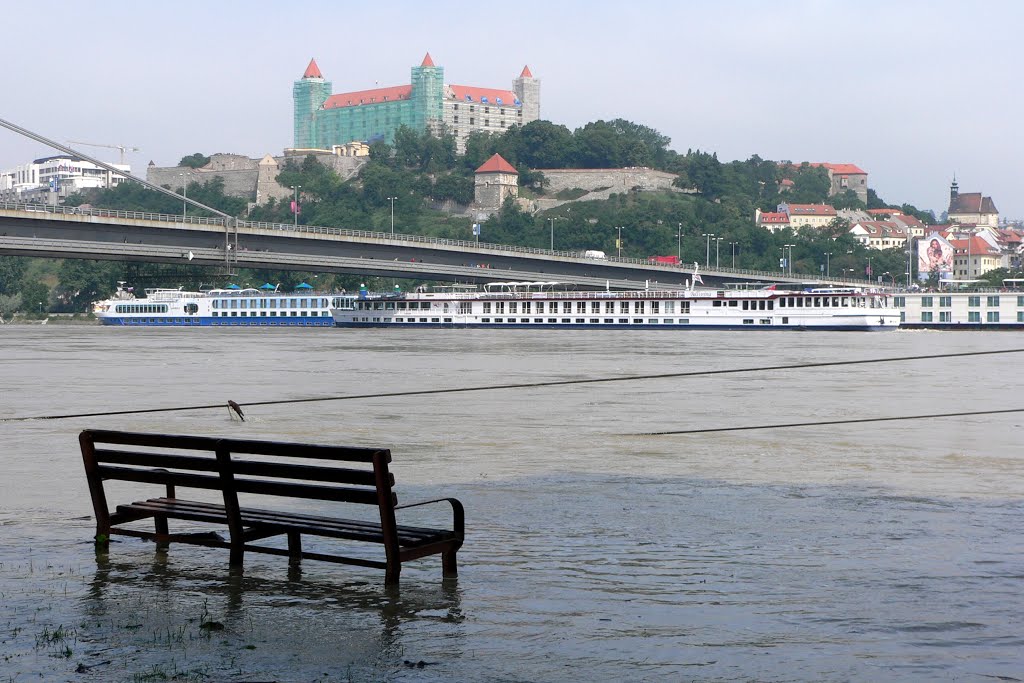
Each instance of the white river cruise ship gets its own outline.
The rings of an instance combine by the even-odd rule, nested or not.
[[[654,291],[569,291],[558,282],[494,282],[482,286],[456,285],[430,288],[420,287],[413,291],[376,294],[361,291],[358,297],[348,299],[332,311],[334,324],[343,328],[395,327],[416,328],[484,328],[633,329],[854,330],[861,331],[896,330],[901,320],[890,293],[848,288],[812,288],[800,291],[771,288],[744,290],[697,289]]]

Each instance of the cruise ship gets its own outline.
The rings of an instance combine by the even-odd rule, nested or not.
[[[291,293],[280,292],[278,287],[268,284],[258,288],[243,288],[236,286],[200,291],[188,291],[162,288],[146,289],[144,298],[137,298],[133,290],[121,282],[115,295],[109,299],[92,303],[92,312],[103,325],[134,326],[330,326],[334,324],[331,315],[331,309],[344,307],[355,297],[335,293],[327,294],[314,291],[310,285],[302,283]]]
[[[373,294],[363,291],[331,310],[335,326],[343,328],[449,328],[640,329],[681,330],[691,329],[764,330],[850,330],[865,331],[896,330],[901,318],[889,293],[850,288],[810,288],[802,290],[785,290],[774,287],[746,290],[701,289],[617,291],[572,291],[559,282],[494,282],[483,285],[453,285],[429,288],[424,286],[409,292]]]

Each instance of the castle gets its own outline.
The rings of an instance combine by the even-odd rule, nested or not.
[[[524,67],[519,77],[513,80],[511,90],[444,84],[444,67],[436,66],[428,52],[421,64],[411,68],[411,84],[335,94],[331,94],[332,84],[325,80],[315,60],[311,60],[301,79],[293,84],[294,118],[294,147],[302,149],[327,149],[334,145],[356,141],[372,143],[379,140],[392,143],[396,132],[403,125],[417,131],[428,130],[435,134],[445,130],[455,136],[458,153],[464,152],[466,139],[472,132],[502,133],[511,126],[522,125],[540,118],[540,80],[535,78],[528,67]]]

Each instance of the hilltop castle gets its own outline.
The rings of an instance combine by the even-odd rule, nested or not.
[[[513,80],[511,90],[444,84],[444,67],[436,66],[428,52],[421,64],[411,68],[411,84],[335,94],[331,94],[332,83],[325,80],[315,60],[311,60],[301,79],[293,84],[294,118],[294,144],[296,149],[326,149],[334,145],[356,142],[393,141],[396,132],[402,124],[417,131],[428,130],[436,134],[445,129],[455,136],[458,152],[464,152],[466,138],[473,132],[503,133],[509,127],[528,123],[540,118],[540,80],[535,78],[528,67],[524,67],[519,77]]]

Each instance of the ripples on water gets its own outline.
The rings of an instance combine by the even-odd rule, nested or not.
[[[164,675],[196,680],[616,681],[623,680],[1024,680],[1021,432],[1019,415],[662,437],[633,435],[666,430],[1015,407],[1018,392],[1004,379],[1016,356],[940,360],[944,352],[1015,347],[1010,334],[621,334],[183,330],[2,328],[3,416],[323,396],[817,362],[846,357],[936,355],[924,362],[324,403],[247,409],[252,422],[230,423],[226,409],[84,420],[1,423],[6,475],[0,483],[0,627],[0,672],[13,679],[129,680]],[[223,552],[174,545],[166,556],[131,538],[113,545],[109,560],[98,564],[91,550],[91,513],[75,437],[86,426],[391,446],[402,501],[454,494],[466,503],[468,535],[457,584],[442,584],[437,558],[406,565],[400,591],[384,590],[377,571],[310,563],[291,575],[282,559],[250,555],[243,576],[230,575]],[[75,631],[65,650],[48,638],[59,625]],[[224,624],[217,633],[198,629],[205,618]]]

